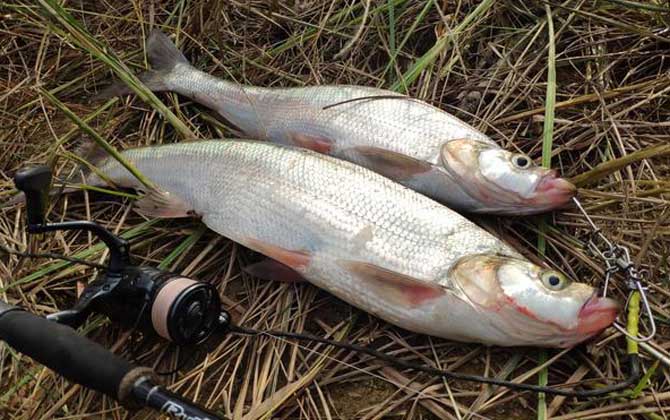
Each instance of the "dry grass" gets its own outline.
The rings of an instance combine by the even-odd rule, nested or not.
[[[372,1],[363,27],[359,30],[366,1],[112,1],[65,1],[66,10],[134,72],[146,66],[142,41],[152,26],[177,34],[180,46],[195,65],[221,77],[263,86],[291,86],[336,83],[397,87],[454,113],[488,133],[503,146],[524,151],[541,162],[549,42],[545,6],[551,8],[556,38],[556,97],[552,164],[567,176],[579,178],[583,203],[610,238],[627,246],[651,272],[651,300],[660,328],[653,345],[665,354],[670,348],[668,274],[670,227],[666,218],[670,185],[667,143],[670,139],[670,15],[668,2],[618,0],[549,2],[508,0],[493,2],[383,0]],[[185,369],[165,379],[172,389],[234,418],[328,418],[536,418],[536,395],[443,380],[383,366],[369,358],[316,345],[306,346],[274,339],[231,336],[209,344],[209,349],[175,349],[155,339],[138,340],[97,317],[84,328],[88,336],[128,356],[134,352],[142,363],[168,370],[180,357],[188,359]],[[118,149],[137,145],[179,141],[191,130],[199,139],[235,135],[210,112],[173,95],[158,95],[168,107],[162,110],[133,98],[100,105],[87,100],[113,77],[107,62],[78,48],[82,40],[29,0],[0,5],[0,201],[12,194],[12,174],[27,162],[51,162],[59,174],[66,170],[68,154],[83,134],[43,92],[50,92]],[[89,218],[132,237],[134,257],[143,264],[160,264],[216,285],[239,322],[256,327],[327,334],[374,344],[399,357],[472,373],[537,381],[538,349],[513,350],[460,344],[409,333],[383,323],[308,285],[273,284],[245,276],[239,269],[252,257],[248,251],[205,230],[195,221],[147,222],[131,210],[127,199],[99,194],[78,194],[60,199],[50,210],[50,220]],[[80,389],[5,347],[0,347],[0,416],[14,419],[153,418],[153,412],[130,413],[98,394]],[[43,314],[71,305],[78,287],[94,277],[93,270],[56,262],[1,256],[0,271],[2,297]],[[667,371],[659,368],[637,399],[621,396],[590,401],[547,397],[548,415],[563,419],[614,418],[666,418],[670,409]],[[612,329],[590,345],[560,355],[549,351],[548,383],[580,381],[596,384],[605,377],[621,377],[626,342]],[[546,232],[546,262],[583,281],[601,285],[603,264],[581,247],[587,224],[572,208],[549,217]],[[0,241],[15,248],[78,254],[100,261],[106,257],[85,233],[52,234],[28,239],[23,231],[23,209],[11,207],[0,212]],[[488,218],[477,220],[531,255],[536,255],[538,220]],[[623,301],[627,292],[619,280],[610,292]],[[643,350],[645,372],[654,360]],[[169,112],[181,123],[176,129]]]

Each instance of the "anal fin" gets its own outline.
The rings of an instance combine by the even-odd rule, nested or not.
[[[396,180],[403,180],[408,179],[418,174],[430,171],[433,167],[430,163],[399,153],[381,148],[366,146],[359,146],[352,149],[364,166],[388,178]]]
[[[263,254],[295,271],[299,272],[307,267],[310,261],[310,253],[303,251],[290,250],[263,241],[247,238],[241,243]]]
[[[148,192],[135,202],[136,208],[139,212],[145,215],[160,218],[175,218],[196,216],[191,205],[179,197],[169,192],[155,189]]]
[[[269,258],[247,266],[243,268],[244,272],[253,276],[266,280],[285,282],[290,283],[301,282],[305,280],[300,273],[286,265]]]
[[[414,278],[410,276],[387,269],[370,263],[357,261],[343,260],[339,260],[338,264],[353,274],[366,284],[371,290],[395,304],[407,307],[413,307],[422,305],[442,296],[446,293],[444,287],[427,281]]]

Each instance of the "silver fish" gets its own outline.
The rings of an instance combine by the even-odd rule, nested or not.
[[[251,271],[264,278],[284,279],[300,277],[361,309],[408,330],[461,341],[510,346],[525,345],[567,347],[584,340],[611,324],[617,314],[617,304],[610,299],[598,297],[594,289],[586,284],[573,282],[560,273],[532,264],[503,242],[443,205],[358,165],[305,149],[249,140],[212,140],[126,150],[122,155],[157,185],[149,192],[113,158],[93,159],[101,172],[117,185],[146,192],[138,204],[140,211],[156,217],[180,217],[196,214],[212,230],[271,258],[251,267]],[[96,186],[105,183],[93,172],[86,181]]]
[[[557,176],[556,171],[535,166],[528,156],[504,150],[484,134],[457,118],[427,103],[385,90],[359,86],[319,86],[299,88],[265,88],[240,85],[219,79],[194,68],[163,32],[154,29],[147,41],[147,52],[154,70],[140,75],[144,83],[153,91],[174,91],[215,110],[249,137],[308,148],[362,165],[455,209],[473,212],[517,215],[539,213],[565,205],[575,195],[576,189],[569,181]],[[105,97],[131,93],[125,85],[117,82],[99,96]]]

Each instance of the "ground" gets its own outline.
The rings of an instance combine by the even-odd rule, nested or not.
[[[144,101],[136,97],[97,102],[91,98],[115,78],[147,68],[143,39],[156,26],[174,37],[193,65],[217,76],[243,83],[270,87],[330,84],[353,84],[391,88],[432,103],[484,131],[504,148],[522,151],[539,163],[551,156],[551,166],[578,184],[581,202],[609,239],[630,249],[633,259],[648,271],[649,297],[659,330],[650,346],[666,358],[670,340],[668,326],[670,233],[668,203],[670,164],[670,3],[624,0],[512,1],[374,0],[369,5],[359,0],[254,1],[14,1],[0,3],[0,202],[5,202],[15,193],[11,176],[26,163],[49,163],[60,178],[69,174],[78,145],[98,135],[117,148],[238,135],[211,111],[169,93]],[[267,337],[228,336],[211,340],[204,348],[178,350],[155,337],[137,337],[97,316],[81,332],[122,355],[165,371],[186,360],[181,370],[162,379],[171,389],[231,418],[541,418],[580,419],[611,418],[666,418],[669,409],[668,374],[646,347],[641,349],[643,371],[651,377],[640,382],[639,392],[596,399],[555,398],[457,381],[446,381],[409,370],[394,368],[357,353]],[[259,257],[203,228],[197,220],[148,221],[132,210],[130,199],[102,194],[78,193],[58,198],[49,209],[48,220],[90,219],[121,233],[140,227],[131,239],[133,257],[142,264],[162,266],[215,285],[237,322],[250,327],[328,335],[370,345],[414,363],[433,363],[451,370],[537,383],[540,359],[552,360],[545,372],[550,384],[580,381],[593,388],[624,377],[625,339],[612,328],[590,343],[560,355],[554,350],[490,348],[425,337],[390,326],[306,284],[285,284],[250,278],[240,268]],[[5,419],[154,418],[148,411],[130,413],[109,399],[78,387],[6,347],[0,346],[0,411]],[[475,217],[477,223],[515,245],[523,254],[561,270],[574,279],[602,287],[603,262],[583,247],[590,227],[573,206],[544,217]],[[71,305],[82,286],[96,277],[93,269],[45,259],[27,259],[0,252],[0,288],[2,298],[43,315]],[[24,234],[24,208],[12,204],[0,209],[0,244],[9,249],[77,255],[88,251],[95,240],[83,233],[51,234],[30,238]],[[608,294],[623,302],[629,292],[619,276],[613,280]],[[103,263],[107,254],[96,251],[84,257]],[[76,119],[87,121],[93,132],[81,128]]]

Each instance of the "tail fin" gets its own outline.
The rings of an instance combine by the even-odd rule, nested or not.
[[[95,142],[88,139],[74,151],[74,154],[82,159],[92,166],[99,166],[105,159],[109,158],[109,154],[101,147]],[[88,174],[90,172],[89,168],[83,166],[82,164],[82,168],[85,174]]]
[[[56,187],[52,187],[49,193],[49,197],[53,198],[59,195],[79,191],[78,187],[66,186],[70,184],[86,183],[90,185],[95,185],[101,182],[99,177],[95,174],[86,165],[81,164],[76,172],[68,178],[64,179],[57,179],[62,186]],[[103,161],[109,157],[106,151],[99,146],[94,141],[87,140],[73,152],[78,156],[93,166],[99,166]],[[0,205],[0,209],[25,203],[25,196],[23,192],[19,192],[8,200]]]
[[[0,209],[13,207],[17,205],[23,205],[25,202],[25,194],[20,191],[19,192],[3,203],[0,204]],[[74,187],[69,187],[61,186],[59,187],[53,187],[49,190],[48,194],[50,199],[52,199],[63,194],[67,194],[73,192],[79,191],[79,189]]]
[[[166,82],[166,78],[177,64],[189,64],[188,60],[184,56],[170,39],[161,30],[155,29],[151,31],[146,43],[147,55],[154,70],[149,70],[137,76],[151,91],[163,91],[170,90]],[[111,85],[104,89],[93,98],[94,101],[108,99],[112,97],[128,95],[134,92],[122,81],[116,81]]]
[[[185,64],[189,64],[188,60],[184,56],[170,39],[161,31],[157,29],[151,30],[151,32],[147,40],[147,53],[151,64],[154,69],[161,72],[169,73],[176,65],[181,63]]]

